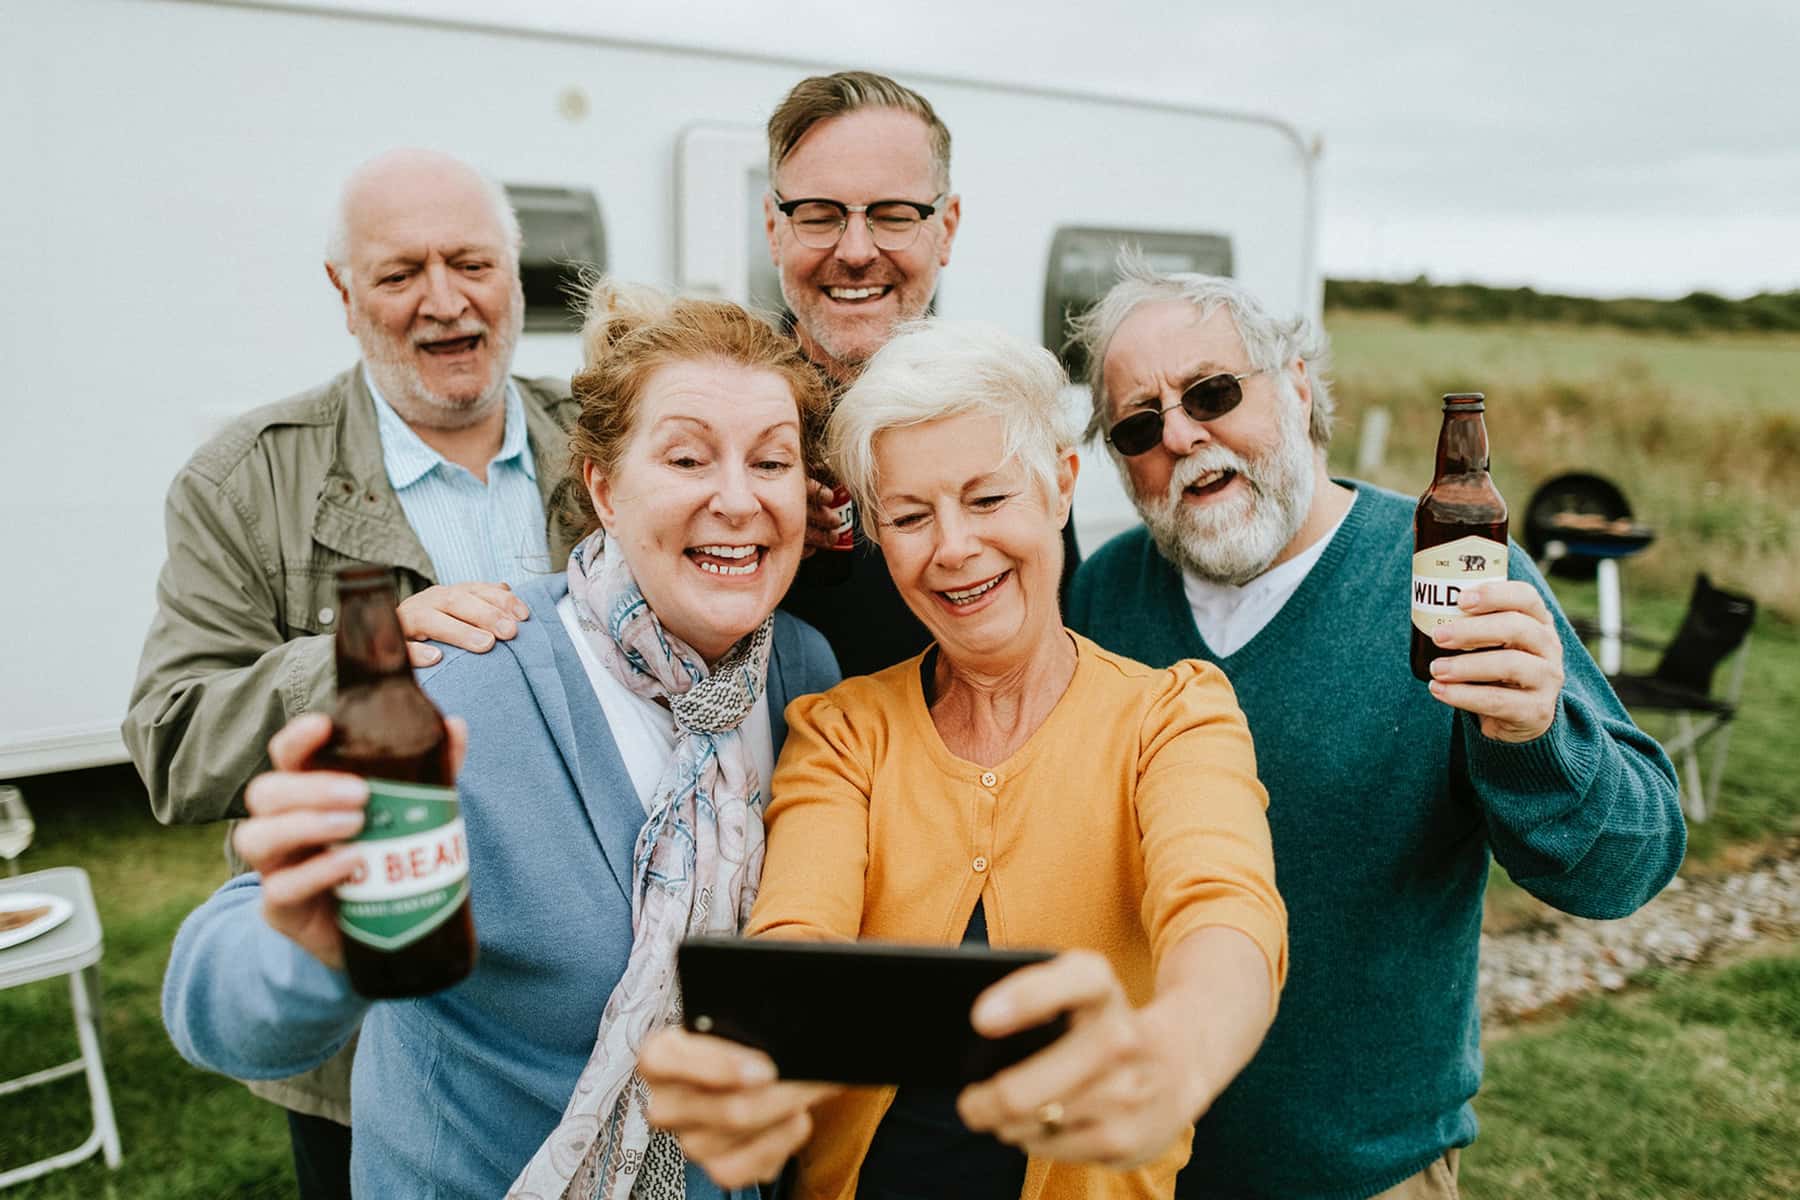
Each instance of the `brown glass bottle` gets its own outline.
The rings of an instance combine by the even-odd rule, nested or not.
[[[415,682],[396,612],[396,590],[390,568],[358,566],[338,573],[339,611],[336,639],[337,694],[330,741],[308,762],[309,768],[345,771],[368,778],[372,792],[364,828],[352,843],[364,856],[356,876],[337,890],[345,965],[353,988],[367,998],[394,998],[428,994],[463,980],[474,967],[477,952],[468,891],[466,838],[456,798],[448,732],[442,716]]]
[[[1464,652],[1440,648],[1431,639],[1431,629],[1460,615],[1457,604],[1462,588],[1477,582],[1507,578],[1508,507],[1489,475],[1489,442],[1484,420],[1485,398],[1480,392],[1444,395],[1443,422],[1437,446],[1434,478],[1415,509],[1411,612],[1410,667],[1420,681],[1429,681],[1431,663],[1442,656]]]

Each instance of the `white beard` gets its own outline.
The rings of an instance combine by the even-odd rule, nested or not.
[[[410,338],[395,339],[379,328],[352,304],[352,319],[363,360],[383,398],[409,424],[441,430],[465,429],[478,422],[504,402],[511,365],[523,319],[523,291],[516,291],[505,322],[491,327],[473,315],[437,331],[437,337],[487,335],[494,344],[492,373],[479,394],[463,396],[443,396],[428,388],[412,357]]]
[[[1166,494],[1149,499],[1135,494],[1125,479],[1140,515],[1161,552],[1179,567],[1214,583],[1241,586],[1261,575],[1298,533],[1310,510],[1316,483],[1314,453],[1297,398],[1283,395],[1280,403],[1278,445],[1249,460],[1215,442],[1181,459],[1175,466]],[[1217,470],[1235,470],[1244,486],[1228,501],[1199,506],[1183,503],[1183,489]]]

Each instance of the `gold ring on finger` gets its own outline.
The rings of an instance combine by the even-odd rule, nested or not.
[[[1065,1113],[1063,1105],[1058,1101],[1052,1100],[1040,1106],[1036,1113],[1042,1135],[1046,1137],[1055,1137],[1062,1131]]]

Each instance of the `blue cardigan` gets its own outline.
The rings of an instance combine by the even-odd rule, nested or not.
[[[325,967],[261,920],[259,878],[248,874],[230,881],[183,922],[164,983],[163,1018],[178,1049],[191,1063],[241,1079],[286,1077],[325,1062],[362,1026],[353,1075],[353,1187],[358,1196],[498,1197],[553,1128],[591,1051],[602,1008],[624,969],[631,943],[630,884],[632,850],[645,816],[588,679],[555,609],[567,582],[559,575],[519,589],[534,614],[514,639],[481,656],[446,648],[445,659],[419,677],[442,711],[469,719],[471,744],[458,785],[471,849],[471,887],[481,960],[469,980],[433,997],[370,1004],[350,991],[345,974]],[[782,710],[790,699],[829,688],[840,678],[832,653],[816,630],[778,613],[767,688],[776,751],[787,732]],[[721,1193],[691,1165],[687,1194],[701,1200]]]

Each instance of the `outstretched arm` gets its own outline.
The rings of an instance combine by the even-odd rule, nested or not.
[[[1656,742],[1636,727],[1521,551],[1514,547],[1510,581],[1483,585],[1463,595],[1466,617],[1443,627],[1445,645],[1484,648],[1434,663],[1433,694],[1462,710],[1455,727],[1461,779],[1483,809],[1493,854],[1516,882],[1542,900],[1577,916],[1608,919],[1626,916],[1659,892],[1674,875],[1683,858],[1686,834],[1674,768]]]

